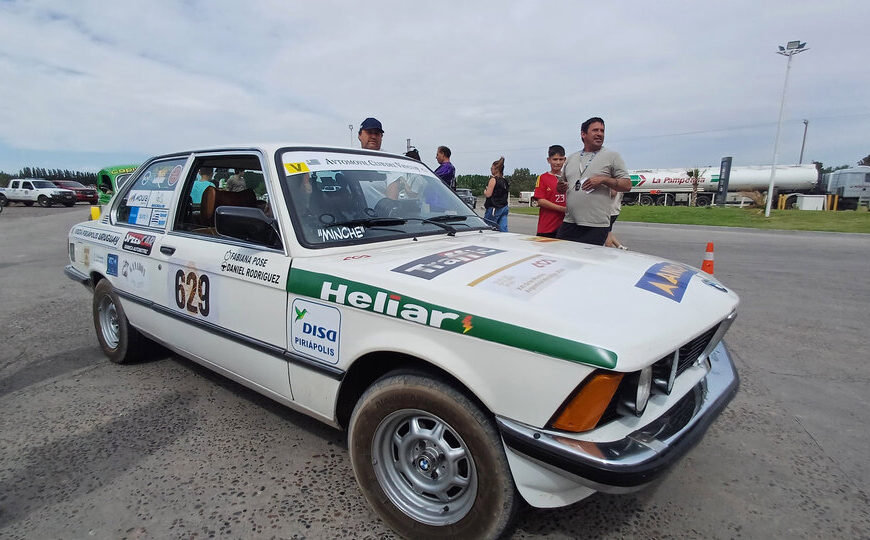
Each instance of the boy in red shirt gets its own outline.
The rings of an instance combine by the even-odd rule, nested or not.
[[[550,171],[542,174],[538,177],[532,200],[536,200],[540,209],[537,230],[537,236],[555,238],[557,232],[563,221],[565,210],[565,194],[557,192],[556,187],[559,175],[566,159],[565,150],[561,145],[553,145],[549,147],[547,161],[550,166]]]

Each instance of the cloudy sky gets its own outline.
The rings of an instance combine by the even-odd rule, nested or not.
[[[805,118],[809,120],[804,161],[851,165],[870,152],[870,49],[867,38],[870,1],[854,1],[606,2],[408,2],[101,0],[0,0],[0,171],[13,172],[26,165],[96,171],[105,165],[137,162],[156,154],[220,144],[274,141],[357,146],[356,129],[365,116],[375,116],[385,124],[385,151],[404,152],[408,137],[433,168],[436,145],[449,145],[459,174],[485,173],[493,160],[504,154],[507,172],[519,166],[544,171],[547,146],[558,142],[573,152],[579,145],[579,123],[592,115],[606,118],[606,145],[621,152],[630,169],[718,164],[721,156],[733,155],[735,165],[770,164],[787,59],[775,53],[778,45],[800,38],[811,49],[793,58],[778,162],[798,163]]]

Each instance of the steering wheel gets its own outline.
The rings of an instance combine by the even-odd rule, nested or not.
[[[374,206],[374,213],[379,217],[393,217],[397,215],[399,211],[399,204],[397,200],[387,198],[383,198]]]

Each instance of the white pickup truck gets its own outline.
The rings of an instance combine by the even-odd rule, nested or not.
[[[51,182],[43,179],[24,178],[10,180],[8,187],[4,189],[0,188],[0,204],[5,205],[12,202],[20,202],[28,206],[38,203],[42,206],[49,207],[56,203],[70,207],[76,204],[76,195],[74,191],[65,189],[60,189]]]

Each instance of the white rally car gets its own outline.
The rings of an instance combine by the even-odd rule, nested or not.
[[[684,265],[640,254],[563,241],[493,231],[423,164],[404,157],[369,151],[305,146],[259,145],[192,151],[156,157],[142,165],[96,221],[78,224],[70,230],[67,275],[93,289],[93,316],[98,340],[109,359],[119,363],[145,356],[154,341],[306,414],[348,431],[349,452],[361,491],[383,519],[399,533],[411,537],[493,537],[505,532],[522,498],[535,507],[564,507],[597,491],[626,492],[644,487],[694,445],[737,391],[738,379],[722,338],[737,313],[738,295],[709,276]],[[244,191],[225,191],[199,177],[225,174],[243,169]],[[647,322],[667,319],[667,333]]]

